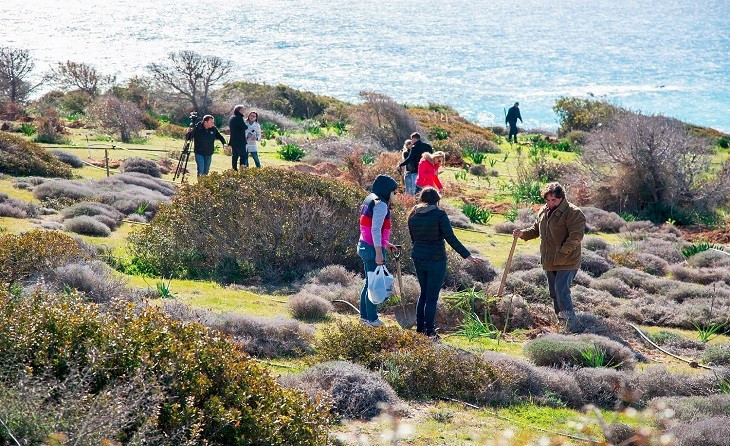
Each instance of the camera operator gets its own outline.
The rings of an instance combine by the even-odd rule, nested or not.
[[[244,117],[243,113],[244,107],[243,105],[237,105],[234,109],[233,114],[229,120],[230,137],[229,142],[232,152],[232,166],[233,170],[238,170],[239,157],[241,166],[247,166],[247,156],[246,147],[247,143],[246,134],[248,127],[244,121]]]
[[[214,125],[214,119],[212,115],[205,115],[202,121],[186,134],[186,140],[194,139],[194,150],[197,169],[197,176],[206,175],[209,173],[212,157],[214,150],[214,143],[217,138],[225,148],[226,142],[224,138]]]

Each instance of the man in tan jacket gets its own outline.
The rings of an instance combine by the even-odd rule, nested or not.
[[[580,267],[581,259],[581,243],[585,230],[586,220],[584,215],[580,209],[567,201],[563,187],[558,183],[550,183],[543,188],[542,195],[547,204],[539,211],[536,223],[530,228],[514,231],[514,236],[527,240],[541,238],[540,248],[541,262],[547,276],[550,295],[553,301],[555,312],[558,316],[564,318],[569,329],[574,326],[575,318],[570,287]]]

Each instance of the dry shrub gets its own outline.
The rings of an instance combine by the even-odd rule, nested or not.
[[[730,196],[730,176],[724,171],[715,173],[711,162],[712,150],[707,141],[692,135],[685,124],[675,119],[623,111],[614,115],[607,124],[591,133],[583,151],[583,159],[598,191],[594,196],[600,208],[618,210],[619,205],[624,210],[634,213],[643,212],[654,221],[663,221],[670,217],[688,224],[696,213],[712,213],[725,204]]]
[[[607,291],[612,295],[619,298],[629,299],[632,297],[633,291],[629,286],[619,279],[614,277],[615,278],[602,278],[594,281],[591,287],[597,290]]]
[[[487,174],[487,168],[486,166],[481,164],[476,164],[478,165],[474,165],[469,168],[469,173],[476,176],[486,176]]]
[[[623,402],[622,391],[628,388],[629,376],[619,370],[606,368],[581,368],[574,373],[574,375],[585,401],[596,406],[607,409],[614,409]]]
[[[105,216],[119,223],[123,218],[123,214],[118,211],[114,208],[106,204],[95,202],[79,202],[69,207],[62,209],[60,213],[65,218],[70,218],[83,215],[90,216]]]
[[[626,221],[614,212],[608,212],[598,208],[592,207],[582,207],[581,209],[586,218],[586,226],[590,232],[597,232],[618,233],[627,224]]]
[[[183,139],[188,129],[186,127],[177,125],[170,123],[163,123],[156,129],[155,133],[157,136],[166,137],[170,137],[176,139]]]
[[[460,290],[472,288],[482,289],[496,277],[497,273],[493,266],[485,258],[483,264],[475,264],[464,259],[451,249],[447,249],[447,269],[445,283],[445,287],[454,288]]]
[[[135,172],[145,174],[157,178],[161,178],[161,173],[159,165],[155,162],[150,160],[139,157],[132,157],[124,160],[121,167],[121,171],[127,173]]]
[[[105,303],[113,300],[131,297],[131,291],[128,287],[127,282],[123,277],[115,273],[105,264],[99,261],[82,261],[68,264],[54,268],[48,275],[49,284],[53,290],[60,292],[68,287],[81,292],[87,300],[97,303]]]
[[[581,254],[581,263],[580,268],[595,277],[599,277],[613,268],[613,263],[593,251],[587,250],[582,250]]]
[[[711,363],[717,365],[730,366],[730,343],[725,343],[721,344],[717,344],[708,346],[703,353],[701,358],[704,363]]]
[[[93,103],[87,108],[86,113],[89,119],[94,123],[96,127],[106,132],[114,133],[118,134],[122,142],[129,143],[133,137],[138,135],[140,130],[144,129],[143,118],[143,114],[139,108],[133,103],[124,99],[121,99],[111,94],[106,94],[95,99]]]
[[[514,255],[511,267],[511,271],[518,271],[529,270],[534,269],[540,267],[540,254],[527,254],[521,253]]]
[[[659,257],[665,261],[674,264],[684,262],[685,258],[679,248],[677,243],[670,242],[656,237],[650,237],[637,243],[636,246],[638,251]]]
[[[33,190],[34,197],[42,201],[46,201],[50,199],[54,199],[65,198],[73,200],[80,200],[94,196],[94,190],[85,184],[80,182],[68,180],[57,180],[55,181],[47,181],[37,186]]]
[[[332,361],[315,365],[300,374],[286,376],[280,380],[285,387],[295,388],[307,394],[311,399],[322,398],[331,405],[333,414],[346,419],[371,419],[379,414],[383,406],[399,406],[401,402],[392,388],[379,374],[369,371],[360,365],[344,361]]]
[[[719,393],[722,381],[728,378],[728,372],[716,372],[716,371],[690,375],[679,373],[672,373],[660,366],[654,366],[641,373],[636,374],[631,377],[630,387],[638,392],[640,401],[645,402],[659,397],[680,396],[704,396]]]
[[[61,162],[70,166],[74,168],[80,168],[84,166],[82,159],[78,156],[72,153],[60,150],[52,150],[53,155]]]
[[[71,178],[72,174],[71,170],[68,166],[57,159],[53,154],[34,143],[12,134],[4,132],[0,132],[0,173],[21,176],[31,176],[52,177]]]
[[[166,302],[164,306],[164,312],[174,319],[198,323],[223,333],[230,335],[240,342],[240,347],[250,355],[268,358],[289,357],[301,356],[312,352],[312,345],[314,329],[295,320],[281,316],[274,318],[259,317],[229,312],[219,313],[195,308],[175,302]]]
[[[609,250],[610,246],[606,241],[599,237],[595,236],[585,236],[582,242],[583,247],[588,250],[596,252],[603,252]]]
[[[32,230],[19,235],[7,234],[0,234],[0,283],[12,283],[16,281],[26,279],[34,275],[82,258],[82,251],[78,243],[68,236],[60,233],[40,230]]]
[[[513,275],[517,278],[534,285],[541,286],[548,286],[547,277],[544,270],[538,267],[528,270],[516,271]]]
[[[720,252],[713,250],[706,250],[693,255],[687,260],[687,265],[697,268],[720,267],[730,267],[730,256],[726,253]]]
[[[502,234],[511,234],[518,229],[522,229],[523,225],[514,222],[506,221],[504,222],[500,222],[494,225],[494,229],[497,233]]]
[[[694,268],[688,268],[682,265],[672,265],[669,269],[669,271],[674,278],[679,281],[695,283],[704,285],[708,285],[719,282],[730,284],[730,268],[726,267]]]
[[[588,334],[573,336],[550,334],[528,342],[524,348],[525,355],[539,366],[556,366],[571,365],[589,367],[590,363],[580,353],[593,348],[600,349],[605,356],[605,367],[613,367],[623,369],[633,369],[636,363],[635,354],[628,348],[612,340],[598,335]]]
[[[334,311],[333,305],[327,300],[319,296],[306,293],[299,293],[289,298],[287,305],[294,318],[309,321],[314,321],[323,320],[328,317],[330,312]]]
[[[718,416],[680,424],[670,430],[675,436],[677,446],[723,446],[727,445],[727,439],[730,438],[730,416]]]
[[[694,421],[709,417],[725,415],[730,413],[730,394],[721,394],[717,395],[682,397],[667,397],[654,399],[649,402],[649,406],[661,406],[669,408],[673,410],[675,419],[683,421]]]
[[[283,144],[294,143],[305,151],[306,154],[302,161],[312,165],[324,162],[332,163],[339,165],[343,163],[346,157],[356,153],[363,155],[374,156],[384,151],[383,147],[372,141],[352,139],[347,139],[335,136],[327,136],[322,138],[308,139],[303,139],[281,138]]]
[[[375,178],[379,175],[388,175],[396,179],[400,184],[401,176],[397,171],[397,166],[402,160],[401,155],[397,152],[381,152],[372,164],[363,164],[362,152],[356,152],[344,158],[344,164],[347,170],[347,178],[354,183],[363,188],[368,189],[370,188]]]
[[[106,225],[95,218],[84,215],[71,218],[65,220],[63,226],[64,230],[84,235],[107,237],[111,234],[111,229]]]
[[[446,204],[440,204],[440,207],[446,212],[453,227],[460,228],[472,229],[473,225],[469,219],[462,211],[453,206]]]
[[[353,110],[351,117],[353,123],[351,132],[358,138],[371,139],[387,149],[393,151],[401,149],[404,140],[410,138],[410,133],[418,131],[422,136],[426,135],[418,122],[404,107],[385,95],[377,93],[362,91],[359,95],[364,102]]]
[[[25,218],[33,218],[39,215],[42,211],[35,204],[18,199],[12,198],[3,193],[0,193],[0,217]]]

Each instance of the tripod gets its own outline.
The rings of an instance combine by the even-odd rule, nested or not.
[[[190,140],[186,140],[183,147],[173,178],[173,182],[177,180],[179,175],[181,183],[185,182],[184,181],[184,177],[186,173],[190,154]]]
[[[177,180],[179,175],[181,183],[184,182],[184,177],[186,173],[190,154],[190,142],[194,135],[194,131],[198,123],[198,114],[196,111],[192,111],[189,116],[190,122],[187,133],[186,133],[184,145],[173,177],[173,182]],[[190,139],[187,138],[189,134]]]

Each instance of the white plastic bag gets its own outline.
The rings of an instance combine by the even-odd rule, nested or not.
[[[394,287],[394,278],[389,272],[385,265],[380,265],[376,267],[375,271],[367,273],[368,287],[368,299],[374,304],[379,304],[383,302],[392,294]]]

